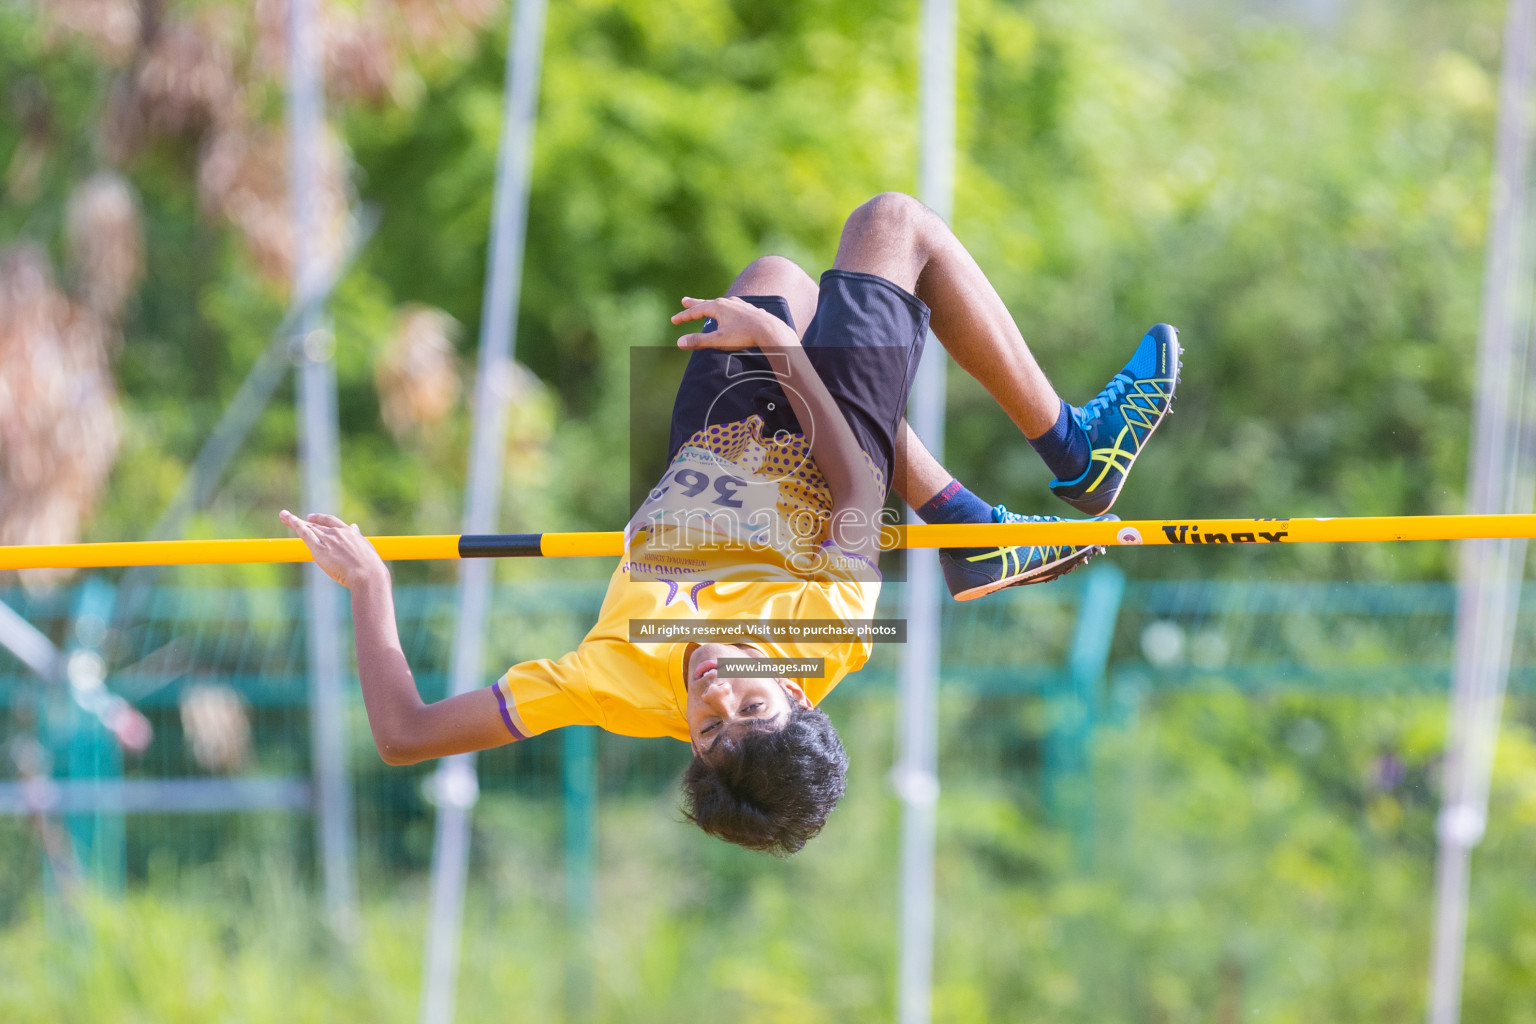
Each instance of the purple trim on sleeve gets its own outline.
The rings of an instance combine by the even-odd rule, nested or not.
[[[506,727],[516,741],[527,739],[515,726],[509,711],[502,688],[502,683],[499,679],[492,687],[496,697],[501,717]]]

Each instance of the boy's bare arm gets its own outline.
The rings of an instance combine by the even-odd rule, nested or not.
[[[430,704],[423,703],[399,640],[388,568],[357,527],[327,514],[313,514],[304,520],[284,510],[279,518],[307,543],[317,565],[351,592],[359,677],[370,726],[380,755],[386,763],[397,765],[502,745],[513,739],[501,722],[496,697],[488,687]]]

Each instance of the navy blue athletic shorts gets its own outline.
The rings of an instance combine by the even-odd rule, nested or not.
[[[887,490],[891,483],[897,430],[904,412],[927,334],[929,308],[922,301],[890,281],[871,274],[832,269],[822,274],[817,311],[801,341],[809,360],[845,416],[861,448],[876,462]],[[738,422],[756,414],[764,417],[763,435],[771,437],[781,429],[800,434],[801,428],[769,361],[772,356],[754,348],[733,352],[697,348],[692,354],[677,393],[672,416],[668,460],[695,432],[710,425]],[[794,326],[788,303],[782,296],[739,296],[743,299]],[[712,321],[704,326],[705,334],[715,328]]]

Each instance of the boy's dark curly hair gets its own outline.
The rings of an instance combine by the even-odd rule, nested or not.
[[[683,776],[684,814],[706,832],[736,845],[785,857],[797,852],[818,833],[845,790],[847,756],[836,731],[825,712],[795,706],[781,730],[749,732],[734,740],[721,738],[706,757],[696,755]]]

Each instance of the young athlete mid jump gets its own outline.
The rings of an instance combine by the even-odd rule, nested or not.
[[[1106,519],[1134,462],[1173,401],[1181,354],[1174,328],[1156,324],[1101,393],[1079,408],[1057,396],[990,282],[940,218],[909,196],[882,193],[855,210],[844,227],[834,267],[816,284],[793,262],[769,255],[750,264],[718,300],[685,299],[673,323],[703,323],[677,343],[692,352],[673,406],[669,468],[626,527],[626,554],[611,580],[595,625],[573,653],[514,665],[490,687],[424,704],[397,638],[389,571],[359,530],[330,515],[280,515],[330,576],[351,590],[360,680],[373,736],[385,762],[403,764],[506,744],[567,725],[592,725],[630,736],[667,736],[691,743],[694,757],[684,776],[684,811],[704,831],[749,848],[790,855],[819,831],[845,788],[846,753],[819,703],[843,677],[863,666],[871,651],[867,639],[796,643],[751,632],[750,623],[766,620],[868,620],[875,610],[880,510],[892,488],[929,523],[1055,521],[987,505],[940,466],[902,418],[928,327],[958,364],[983,384],[1056,476],[1049,488],[1081,513]],[[940,552],[947,585],[957,600],[1056,578],[1104,549],[1095,547],[1003,546]],[[639,619],[663,624],[726,620],[748,643],[634,642],[630,625]],[[821,658],[822,674],[789,676],[778,661]]]

